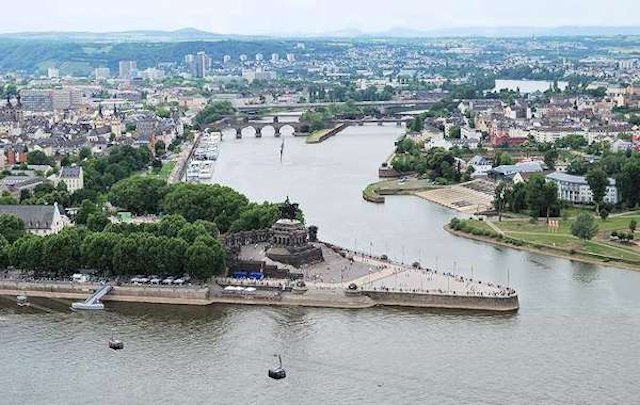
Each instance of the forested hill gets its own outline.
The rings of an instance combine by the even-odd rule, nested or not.
[[[260,52],[267,54],[291,52],[295,44],[291,41],[279,40],[231,40],[176,42],[141,42],[87,43],[68,41],[0,38],[0,70],[23,70],[29,72],[46,72],[47,67],[54,66],[64,74],[87,75],[96,67],[108,67],[117,72],[119,60],[136,60],[140,69],[154,67],[163,62],[178,62],[184,59],[184,55],[204,51],[214,59],[221,60],[224,55],[230,55],[236,59],[240,54],[253,55]]]

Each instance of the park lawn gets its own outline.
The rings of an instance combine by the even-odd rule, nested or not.
[[[162,178],[167,179],[170,175],[177,164],[176,161],[172,160],[164,164],[163,165],[158,175]]]
[[[469,220],[468,222],[473,228],[482,230],[487,231],[495,232],[495,230],[489,225],[484,221],[474,220]]]
[[[567,234],[547,233],[548,234],[538,233],[519,233],[509,232],[505,234],[512,238],[522,240],[526,242],[539,243],[554,247],[571,249],[569,248],[579,240],[571,235]]]
[[[545,219],[539,219],[536,223],[532,224],[528,220],[514,220],[498,222],[494,221],[493,223],[505,232],[537,232],[535,233],[549,232]],[[610,217],[605,221],[600,218],[595,218],[599,231],[603,231],[608,232],[616,230],[623,230],[628,231],[629,222],[633,219],[635,219],[640,230],[640,215],[634,213],[629,215],[616,216]],[[574,219],[565,220],[560,218],[552,218],[559,222],[559,228],[554,232],[571,234],[571,225],[574,221]]]
[[[631,220],[635,219],[638,224],[640,229],[640,215],[634,212],[634,214],[618,216],[610,217],[605,221],[598,219],[597,223],[599,227],[599,230],[604,231],[623,230],[628,231],[628,227]]]
[[[151,172],[147,174],[146,175],[163,179],[168,179],[171,174],[177,163],[177,162],[173,160],[166,163],[164,163],[160,170],[157,172]]]
[[[531,225],[528,220],[519,220],[496,222],[498,221],[493,222],[496,226],[505,232],[523,232],[546,233],[550,233],[545,219],[541,219]],[[570,234],[570,221],[559,219],[559,227],[554,233],[563,233]]]
[[[619,245],[615,245],[601,242],[591,241],[582,241],[582,249],[590,253],[616,258],[620,258],[628,260],[640,260],[640,252],[633,251],[631,248]]]

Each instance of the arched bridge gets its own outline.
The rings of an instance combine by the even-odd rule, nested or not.
[[[215,123],[205,126],[204,129],[208,129],[222,133],[223,131],[228,132],[231,128],[234,132],[237,139],[242,138],[242,130],[249,128],[253,128],[255,132],[255,136],[259,138],[262,137],[263,129],[268,128],[272,128],[274,132],[274,137],[281,137],[283,128],[290,128],[292,131],[292,135],[297,136],[309,134],[310,128],[309,124],[297,122],[280,122],[277,116],[273,118],[273,122],[257,121],[251,121],[246,117],[239,119],[225,118]]]
[[[242,138],[242,131],[248,128],[253,128],[255,132],[255,137],[260,138],[263,134],[264,128],[272,128],[274,132],[274,137],[281,137],[283,128],[291,128],[293,136],[302,136],[307,135],[310,131],[310,124],[302,122],[280,121],[279,116],[274,116],[271,121],[259,120],[250,120],[249,117],[226,117],[214,123],[205,126],[202,128],[222,133],[231,130],[237,139]],[[379,118],[372,117],[368,117],[357,119],[335,119],[327,122],[327,127],[343,124],[362,126],[366,124],[375,124],[382,125],[386,123],[395,123],[399,126],[407,123],[415,118],[408,116],[388,116]]]

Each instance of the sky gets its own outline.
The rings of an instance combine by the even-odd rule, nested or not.
[[[0,15],[0,32],[47,31],[82,31],[101,32],[148,29],[171,30],[189,27],[224,34],[319,34],[353,29],[365,32],[379,32],[398,27],[419,30],[431,30],[466,27],[523,27],[592,26],[640,26],[640,0],[443,0],[225,0],[105,0],[97,2],[86,0],[21,0],[6,2]]]

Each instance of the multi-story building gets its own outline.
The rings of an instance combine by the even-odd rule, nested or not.
[[[242,71],[242,77],[250,83],[256,80],[266,81],[275,80],[276,76],[275,72],[271,71],[265,71],[261,69],[247,69]]]
[[[135,71],[137,68],[137,63],[134,61],[120,61],[119,64],[119,78],[124,80],[133,78]]]
[[[25,89],[20,91],[21,101],[23,108],[28,111],[42,112],[51,111],[53,110],[52,90],[36,89]]]
[[[195,77],[199,78],[203,78],[207,75],[209,67],[211,64],[210,58],[206,55],[207,54],[203,51],[196,53],[195,60]]]
[[[63,182],[66,186],[69,193],[72,193],[83,188],[84,187],[83,174],[83,170],[81,166],[63,166],[58,174],[55,179],[56,184]]]
[[[94,70],[94,75],[96,80],[106,80],[110,78],[110,69],[105,67],[99,67]]]
[[[563,201],[580,204],[589,204],[593,203],[593,195],[589,185],[585,177],[583,176],[570,175],[565,173],[554,172],[546,176],[547,181],[552,181],[557,185],[558,193],[558,198]],[[609,177],[609,181],[603,201],[610,204],[617,204],[619,201],[619,195],[615,179]]]

